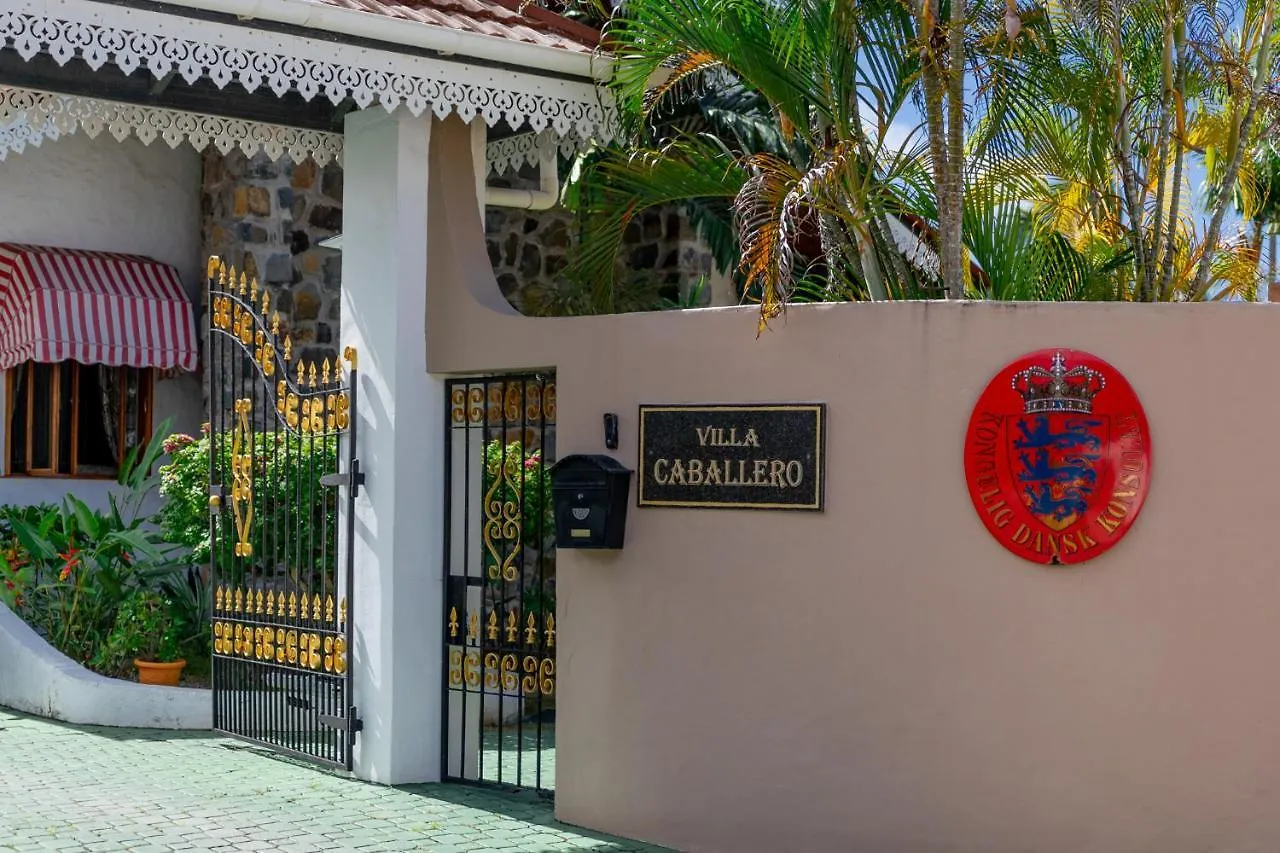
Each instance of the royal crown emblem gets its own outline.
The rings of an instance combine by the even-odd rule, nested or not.
[[[1060,412],[1092,414],[1094,398],[1106,387],[1106,379],[1100,372],[1080,365],[1068,370],[1063,352],[1059,351],[1053,355],[1051,368],[1047,370],[1038,366],[1032,366],[1015,374],[1011,382],[1013,388],[1025,401],[1025,414]]]

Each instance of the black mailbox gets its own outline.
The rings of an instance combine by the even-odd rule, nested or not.
[[[623,546],[630,482],[632,471],[611,457],[603,455],[572,455],[558,461],[552,468],[552,486],[555,516],[556,544],[558,548],[591,549],[619,549]]]

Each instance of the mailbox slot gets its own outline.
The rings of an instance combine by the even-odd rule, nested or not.
[[[619,549],[623,547],[630,482],[632,471],[611,457],[602,455],[572,455],[558,461],[552,468],[552,487],[557,548],[586,549]]]

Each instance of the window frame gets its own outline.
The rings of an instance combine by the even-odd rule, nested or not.
[[[0,470],[0,478],[115,480],[129,450],[124,441],[128,425],[127,410],[123,397],[127,387],[123,372],[132,369],[139,372],[138,397],[139,446],[146,446],[153,437],[153,414],[156,377],[154,368],[112,367],[122,373],[120,385],[122,398],[116,425],[119,453],[114,474],[79,473],[79,459],[80,369],[99,365],[84,365],[71,359],[53,363],[53,388],[50,395],[52,411],[50,417],[50,459],[52,467],[15,472],[11,470],[14,436],[12,428],[13,412],[16,405],[16,367],[4,370],[4,454]],[[62,383],[69,374],[71,382],[69,473],[58,472],[61,450],[61,397]],[[28,466],[32,457],[35,390],[34,386],[35,360],[22,363],[30,372],[27,386],[24,390],[27,409],[25,443]]]

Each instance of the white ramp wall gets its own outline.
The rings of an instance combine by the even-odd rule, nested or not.
[[[211,729],[212,700],[209,690],[144,685],[105,677],[85,669],[52,647],[18,616],[0,604],[0,706],[71,723],[123,727],[201,730]]]

